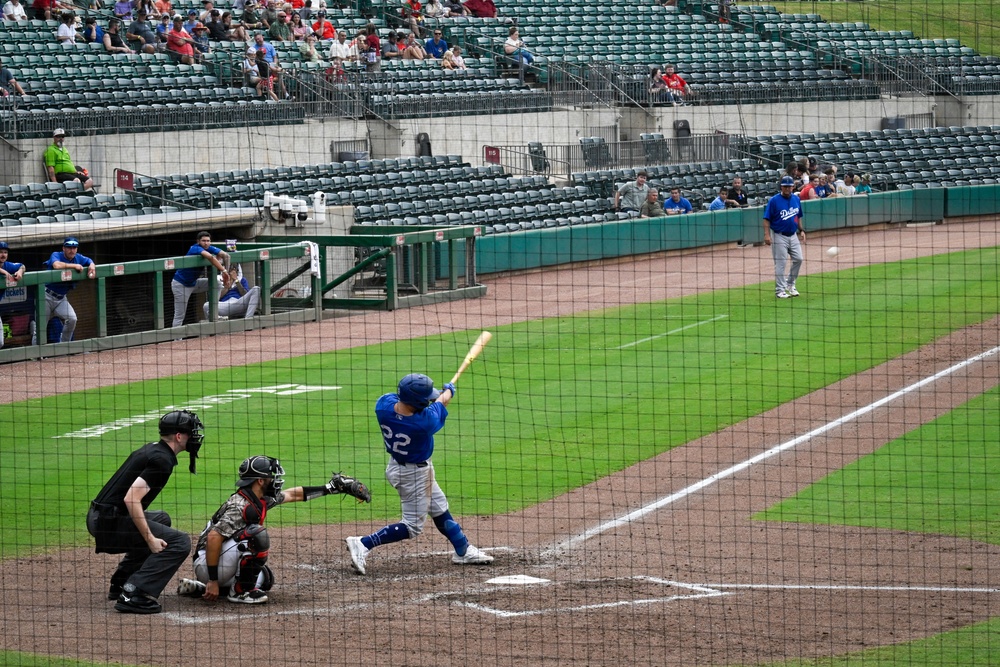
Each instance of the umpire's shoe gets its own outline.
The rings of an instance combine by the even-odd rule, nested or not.
[[[123,613],[144,614],[155,614],[162,612],[162,606],[153,598],[144,593],[138,589],[131,583],[126,583],[114,607],[118,611]]]

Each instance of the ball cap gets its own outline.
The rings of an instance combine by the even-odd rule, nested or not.
[[[248,48],[246,52],[246,55],[256,55],[256,49],[252,48]]]
[[[79,243],[78,239],[74,237],[67,237],[63,243],[63,247],[78,247]]]
[[[4,241],[0,241],[0,250],[7,250],[10,248],[9,247],[8,243]]]
[[[65,136],[66,132],[63,128],[56,128],[53,132],[52,136],[54,137],[61,136]]]
[[[781,179],[780,184],[781,187],[789,186],[790,187],[794,187],[794,180],[791,176],[786,176]]]

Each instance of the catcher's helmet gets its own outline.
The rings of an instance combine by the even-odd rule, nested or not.
[[[398,387],[398,395],[401,401],[419,409],[425,408],[440,395],[440,391],[434,389],[433,382],[429,377],[423,374],[414,373],[407,375],[400,380]]]
[[[248,486],[258,479],[270,479],[273,483],[264,495],[272,495],[279,492],[284,482],[282,476],[286,473],[277,459],[262,455],[255,455],[244,460],[239,467],[239,473],[240,477],[236,484],[240,488]]]
[[[205,426],[194,412],[187,410],[177,410],[165,414],[159,421],[159,432],[161,436],[170,435],[177,433],[187,433],[189,437],[186,448],[190,456],[189,471],[195,473],[196,460],[204,438],[201,429]]]

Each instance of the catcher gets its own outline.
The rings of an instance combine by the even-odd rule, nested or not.
[[[216,512],[199,538],[194,559],[196,580],[182,579],[177,591],[178,595],[203,598],[212,602],[223,595],[232,603],[257,604],[268,602],[267,594],[274,582],[273,574],[266,564],[270,542],[264,523],[267,510],[284,503],[306,501],[332,494],[347,494],[363,502],[371,502],[370,492],[365,485],[350,477],[336,473],[324,486],[302,487],[282,491],[284,470],[277,459],[261,455],[246,458],[239,467],[238,489]]]

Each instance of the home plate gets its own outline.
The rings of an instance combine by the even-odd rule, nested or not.
[[[487,584],[512,585],[529,585],[534,584],[549,583],[549,580],[540,578],[533,577],[528,575],[509,575],[495,578],[486,581]]]

